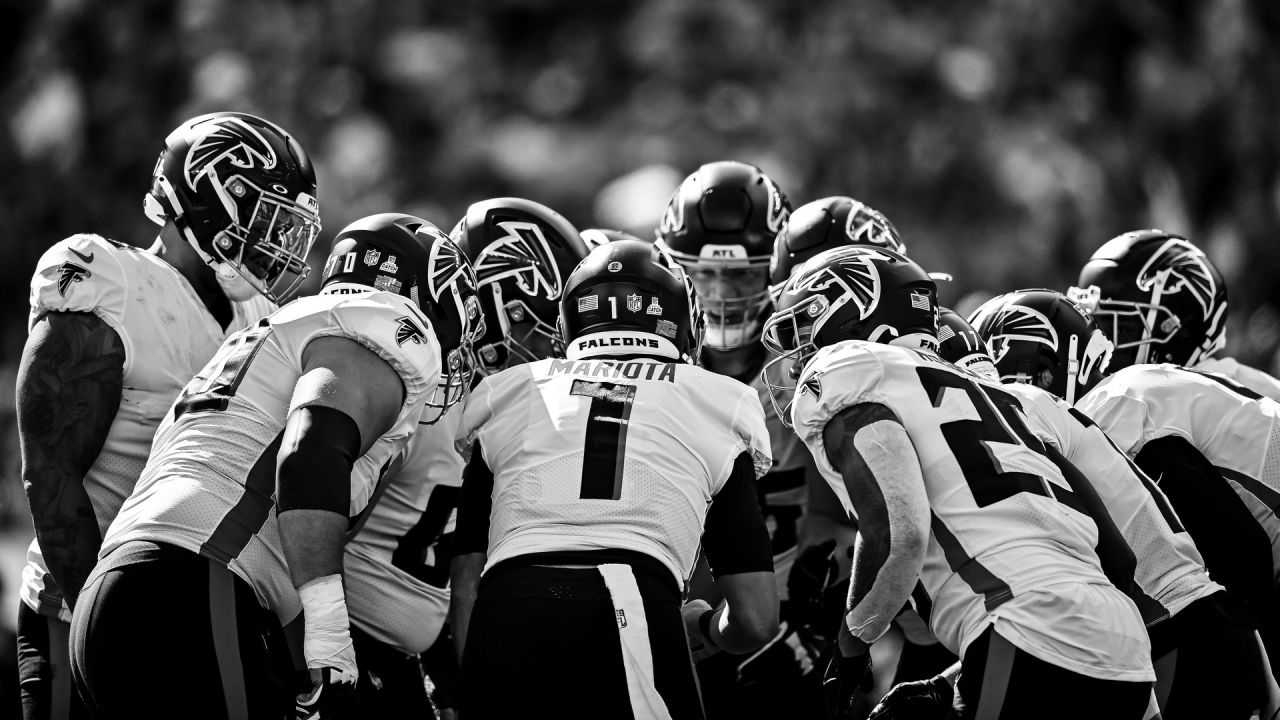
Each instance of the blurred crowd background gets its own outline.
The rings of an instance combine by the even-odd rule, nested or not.
[[[1280,242],[1280,4],[1264,0],[985,0],[980,2],[857,0],[479,0],[444,2],[389,0],[137,0],[0,0],[0,251],[0,530],[13,538],[7,557],[19,557],[31,528],[21,487],[13,409],[14,375],[26,332],[28,280],[43,249],[69,234],[86,230],[144,246],[156,235],[140,206],[167,131],[190,115],[217,110],[254,111],[285,126],[307,147],[317,165],[324,232],[312,260],[319,264],[335,231],[366,213],[396,210],[424,215],[447,230],[471,202],[499,195],[525,196],[555,207],[579,227],[611,226],[649,237],[677,182],[703,162],[731,158],[755,163],[775,178],[796,206],[829,194],[851,195],[886,213],[925,269],[954,274],[940,296],[963,313],[990,294],[1028,285],[1065,289],[1094,248],[1121,231],[1154,226],[1182,233],[1205,248],[1227,278],[1231,305],[1228,353],[1274,372],[1280,365]],[[14,575],[6,572],[3,617],[12,615]]]

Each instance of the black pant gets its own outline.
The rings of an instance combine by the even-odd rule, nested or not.
[[[1213,718],[1221,720],[1248,720],[1254,709],[1261,707],[1265,699],[1264,666],[1252,623],[1237,601],[1222,591],[1196,601],[1171,618],[1151,629],[1153,656],[1158,675],[1156,687],[1164,720],[1195,720],[1201,718]],[[1172,674],[1162,669],[1162,665],[1171,666]]]
[[[375,639],[353,626],[351,633],[360,674],[358,687],[362,711],[369,717],[384,720],[414,720],[435,717],[436,711],[426,691],[422,666],[417,655],[408,655]]]
[[[274,615],[259,606],[252,588],[224,568],[192,552],[163,544],[130,542],[100,560],[93,579],[81,593],[72,621],[71,654],[75,683],[94,716],[103,719],[197,718],[212,720],[276,720],[291,716],[298,683],[280,627]]]
[[[17,630],[17,649],[18,675],[23,719],[28,720],[80,720],[90,717],[72,683],[69,656],[69,624],[40,614],[20,601]]]
[[[461,715],[471,719],[531,717],[626,719],[633,717],[626,680],[617,618],[602,576],[594,569],[569,569],[509,564],[494,567],[483,576],[471,617],[461,671]],[[680,612],[680,597],[670,573],[659,565],[657,570],[637,567],[635,573],[643,601],[657,689],[674,720],[702,720],[703,716]]]
[[[965,720],[1023,720],[1029,718],[1040,720],[1142,720],[1150,699],[1151,683],[1104,680],[1078,674],[1039,659],[1017,648],[989,627],[965,651],[958,688],[963,707],[959,716]]]
[[[821,689],[825,658],[818,657],[822,649],[784,624],[782,636],[751,655],[738,655],[722,652],[697,662],[696,669],[708,720],[762,720],[780,718],[821,720],[824,716]]]

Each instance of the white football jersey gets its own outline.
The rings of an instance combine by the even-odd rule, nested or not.
[[[929,354],[888,345],[851,341],[820,349],[801,374],[793,406],[793,424],[810,449],[819,468],[848,512],[854,512],[841,475],[828,461],[822,434],[829,420],[844,409],[864,403],[883,404],[897,415],[914,445],[931,510],[931,532],[918,590],[913,595],[916,608],[945,647],[963,657],[966,646],[990,625],[1023,651],[1060,667],[1091,677],[1128,681],[1154,680],[1146,631],[1134,603],[1107,581],[1095,550],[1099,534],[1093,519],[1074,508],[1068,482],[1031,435],[1018,396]]]
[[[464,411],[456,406],[434,424],[418,426],[405,450],[386,473],[383,490],[366,513],[363,525],[345,548],[344,573],[346,596],[351,622],[372,637],[409,655],[423,652],[434,644],[446,619],[450,597],[448,588],[450,564],[449,535],[453,533],[464,464],[452,445]]]
[[[1280,402],[1280,381],[1265,372],[1243,364],[1233,358],[1225,357],[1214,357],[1203,360],[1195,365],[1191,369],[1203,372],[1210,372],[1225,376],[1256,393]]]
[[[1222,474],[1271,539],[1274,575],[1280,581],[1280,520],[1273,509],[1280,500],[1280,404],[1216,374],[1190,370],[1171,364],[1129,366],[1107,377],[1077,403],[1077,408],[1095,421],[1129,457],[1136,457],[1149,441],[1168,436],[1182,437],[1201,453]]]
[[[324,337],[348,337],[377,354],[398,373],[406,391],[397,421],[354,463],[348,515],[358,517],[370,501],[383,467],[401,450],[420,417],[424,401],[437,384],[440,368],[440,348],[426,319],[410,299],[383,291],[356,295],[322,295],[297,299],[256,325],[233,336],[186,387],[156,433],[152,454],[135,488],[106,534],[102,556],[126,541],[141,540],[167,543],[198,553],[228,567],[253,587],[262,606],[275,611],[284,626],[300,614],[300,602],[285,562],[274,507],[277,455],[289,414],[296,408],[292,396],[303,369],[303,352],[310,341]]]
[[[692,365],[652,360],[572,360],[548,359],[511,368],[483,380],[467,401],[457,447],[467,457],[476,441],[494,475],[487,569],[505,559],[529,553],[609,549],[637,550],[664,563],[682,588],[693,569],[709,503],[728,480],[738,455],[749,452],[758,478],[770,469],[771,458],[763,410],[755,391],[740,382]]]
[[[184,385],[212,357],[228,334],[249,326],[275,310],[275,305],[260,296],[232,305],[233,318],[225,331],[213,317],[186,279],[173,267],[151,252],[86,233],[66,238],[43,253],[31,282],[29,327],[47,312],[90,312],[100,318],[118,334],[125,350],[121,400],[102,450],[84,477],[84,484],[103,534],[134,486],[146,462],[155,430]],[[22,578],[21,598],[28,606],[47,616],[70,616],[49,575],[37,541],[32,540]]]
[[[773,552],[774,572],[780,600],[789,600],[787,580],[797,555],[799,523],[807,505],[808,491],[804,475],[809,450],[795,433],[785,426],[777,415],[768,388],[758,372],[752,375],[751,387],[755,389],[764,412],[773,461],[770,471],[760,482],[761,507],[769,533]]]
[[[1209,579],[1203,558],[1163,492],[1086,416],[1045,390],[1024,383],[1009,383],[1003,387],[1021,398],[1032,431],[1045,442],[1055,447],[1090,480],[1115,523],[1136,556],[1135,581],[1142,593],[1137,604],[1149,626],[1177,613],[1194,601],[1224,588]]]

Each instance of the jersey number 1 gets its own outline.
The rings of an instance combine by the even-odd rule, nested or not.
[[[580,493],[580,499],[594,499],[617,500],[620,496],[627,434],[631,412],[637,387],[627,384],[573,380],[571,395],[591,397],[587,419]]]

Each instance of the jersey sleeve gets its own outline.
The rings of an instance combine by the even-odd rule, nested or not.
[[[824,444],[824,431],[827,423],[844,409],[863,403],[889,404],[876,389],[885,373],[879,357],[864,348],[837,345],[820,350],[801,373],[792,405],[792,417],[794,429],[810,450],[818,467],[830,476],[839,477],[840,473],[831,466]]]
[[[123,269],[114,255],[115,249],[107,240],[97,235],[79,234],[60,241],[44,253],[38,262],[30,287],[30,328],[45,313],[51,311],[74,312],[92,312],[118,332],[122,334],[128,291]]]
[[[734,432],[739,442],[738,450],[730,456],[729,462],[722,472],[722,478],[727,480],[738,455],[744,452],[750,456],[753,466],[756,480],[765,475],[773,464],[771,445],[763,408],[756,393],[744,387],[733,424]]]

